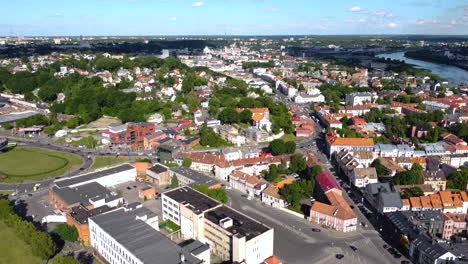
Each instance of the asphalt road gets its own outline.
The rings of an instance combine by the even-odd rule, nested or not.
[[[359,227],[357,232],[344,233],[326,229],[306,220],[266,205],[257,200],[248,200],[242,196],[242,193],[236,190],[228,190],[230,201],[228,205],[275,229],[274,240],[274,253],[286,263],[294,264],[319,263],[398,263],[382,246],[385,244],[376,231],[372,230],[365,230]],[[343,254],[344,258],[340,260],[336,259],[336,254]],[[313,232],[311,228],[318,228],[322,230],[321,232]],[[358,248],[355,253],[349,246],[352,245]]]

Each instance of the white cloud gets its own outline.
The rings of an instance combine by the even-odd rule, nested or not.
[[[177,19],[177,17],[175,16],[173,16],[169,18],[171,21],[176,21]]]
[[[393,23],[389,23],[388,26],[390,28],[394,28],[398,25],[397,24],[392,22]]]
[[[362,11],[362,8],[358,6],[353,6],[355,7],[351,7],[349,10],[349,11],[354,12],[358,12]]]
[[[50,13],[49,17],[59,18],[60,17],[64,17],[64,14],[59,12],[55,12],[57,13],[51,14]]]
[[[205,5],[205,3],[200,1],[201,2],[194,2],[192,5],[192,7],[201,7]]]

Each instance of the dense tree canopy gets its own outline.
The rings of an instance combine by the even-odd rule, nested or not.
[[[468,189],[468,168],[464,167],[460,169],[462,170],[456,172],[448,179],[447,184],[447,188],[457,189],[460,190],[464,190]]]

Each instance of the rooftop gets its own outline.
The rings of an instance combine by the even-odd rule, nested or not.
[[[95,179],[125,171],[130,170],[135,168],[129,164],[124,164],[118,166],[106,169],[93,172],[87,174],[83,174],[70,178],[57,181],[55,181],[55,185],[59,187],[64,187],[77,184]]]
[[[194,184],[198,185],[200,184],[204,184],[210,186],[216,185],[217,184],[221,184],[221,181],[217,180],[217,179],[191,169],[186,167],[176,167],[168,169],[173,172],[188,178],[194,182],[190,185]]]
[[[116,200],[122,197],[116,193],[110,191],[106,188],[100,184],[95,182],[90,183],[85,184],[75,187],[65,187],[63,188],[53,187],[52,190],[55,194],[63,200],[66,204],[71,205],[78,203],[86,207],[91,205],[91,201],[96,201],[104,199],[107,201],[105,202]]]
[[[192,211],[198,214],[203,212],[209,209],[219,206],[220,204],[219,202],[193,189],[189,187],[182,187],[174,190],[163,193],[163,195],[167,196],[172,199],[192,209]]]
[[[148,168],[148,170],[157,174],[165,172],[168,170],[167,167],[163,166],[159,164],[155,164],[157,165],[152,166],[154,167]]]
[[[156,259],[160,263],[176,264],[180,262],[180,254],[185,255],[185,263],[203,263],[199,259],[193,256],[189,250],[185,249],[174,243],[162,234],[143,221],[135,218],[138,216],[149,213],[148,209],[144,207],[129,211],[126,211],[122,208],[117,210],[96,216],[90,219],[97,224],[109,235],[144,263],[154,263]]]
[[[228,217],[233,220],[233,225],[224,229],[226,230],[234,235],[236,234],[238,235],[245,236],[247,241],[257,236],[266,232],[271,229],[271,228],[247,216],[228,207],[223,205],[205,213],[205,219],[221,227],[220,221]]]

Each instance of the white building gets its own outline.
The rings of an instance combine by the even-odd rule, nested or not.
[[[355,93],[347,94],[346,97],[345,102],[346,100],[346,104],[354,106],[368,104],[366,103],[371,103],[378,99],[378,96],[375,94],[367,92],[362,92],[364,93]]]
[[[180,225],[181,229],[181,233],[184,239],[195,239],[210,245],[211,253],[218,256],[224,261],[252,264],[262,263],[267,258],[273,255],[273,229],[257,221],[214,200],[203,194],[188,187],[183,187],[163,193],[161,199],[163,211],[163,219],[168,219]]]
[[[136,264],[155,263],[155,259],[159,263],[168,263],[177,264],[182,262],[195,264],[202,263],[210,263],[210,250],[208,246],[198,241],[195,241],[183,247],[179,246],[164,235],[159,232],[159,224],[157,215],[142,206],[135,209],[121,208],[93,217],[89,219],[89,226],[91,241],[91,245],[97,253],[109,263],[128,264]]]
[[[137,171],[135,167],[134,167],[129,164],[123,164],[117,166],[84,174],[69,178],[59,180],[55,181],[55,185],[60,188],[65,187],[70,187],[70,188],[82,185],[93,182],[96,182],[100,184],[105,187],[109,187],[117,185],[125,182],[134,181],[137,175]]]
[[[325,97],[322,95],[321,94],[317,95],[303,95],[299,94],[294,98],[294,102],[299,104],[304,103],[320,103],[325,102]]]

